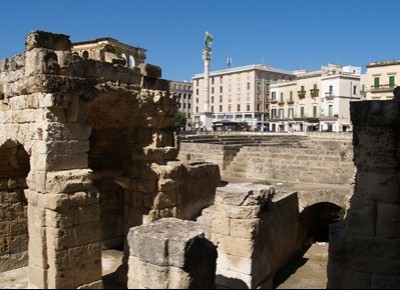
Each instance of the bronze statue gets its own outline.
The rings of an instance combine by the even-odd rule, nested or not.
[[[213,36],[207,32],[206,31],[204,40],[205,42],[205,49],[207,50],[211,50],[211,45],[213,40]]]

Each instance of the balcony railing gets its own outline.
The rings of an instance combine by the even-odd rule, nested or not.
[[[311,97],[314,97],[312,98],[317,97],[318,97],[319,93],[319,89],[311,89],[310,91]]]
[[[327,100],[331,100],[334,99],[335,96],[333,92],[331,91],[328,92],[327,93],[326,91],[325,96]]]
[[[396,84],[384,84],[380,85],[372,85],[371,88],[371,92],[388,92],[393,91],[396,86]]]
[[[277,103],[278,102],[277,99],[272,99],[271,98],[270,103]]]
[[[287,104],[294,104],[294,100],[293,99],[289,99],[288,101],[287,99]]]
[[[278,105],[282,106],[283,104],[284,106],[285,102],[281,100],[281,101],[278,102]]]
[[[298,97],[301,98],[305,98],[306,92],[305,90],[300,90],[302,91],[298,91]]]

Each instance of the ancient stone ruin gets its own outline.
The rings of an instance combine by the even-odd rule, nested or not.
[[[328,288],[359,289],[398,289],[400,285],[400,194],[399,173],[400,151],[399,147],[400,137],[400,104],[398,100],[390,101],[368,101],[351,103],[351,115],[353,126],[354,163],[357,168],[355,191],[350,203],[350,208],[344,223],[338,223],[331,227],[328,270]]]
[[[102,287],[101,248],[123,248],[129,228],[167,217],[189,219],[197,215],[202,208],[212,204],[215,187],[219,185],[220,180],[218,168],[211,164],[184,165],[176,159],[178,148],[177,140],[172,128],[177,108],[175,99],[169,93],[168,82],[161,79],[161,68],[145,63],[142,50],[130,68],[119,61],[112,63],[94,59],[72,51],[69,36],[38,31],[33,31],[26,37],[25,52],[0,62],[0,239],[0,272],[27,265],[29,256],[29,286],[37,288],[93,288]],[[110,46],[99,46],[99,55],[110,57]]]

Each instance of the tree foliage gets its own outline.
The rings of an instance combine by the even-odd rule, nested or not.
[[[181,128],[185,129],[187,121],[187,118],[184,112],[178,111],[175,117],[174,128],[175,131],[177,131],[181,130]]]

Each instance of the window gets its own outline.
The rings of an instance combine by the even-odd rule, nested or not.
[[[231,112],[231,105],[228,105],[228,112]]]
[[[183,103],[183,109],[186,109],[186,105],[187,104]]]
[[[303,119],[304,115],[304,107],[300,107],[300,115]]]
[[[280,95],[280,102],[283,102],[283,92],[281,92]]]
[[[377,88],[379,87],[380,83],[380,78],[378,77],[374,77],[374,87]]]
[[[354,85],[353,88],[353,95],[356,95],[357,93],[357,86]]]
[[[283,109],[279,109],[279,118],[284,118],[284,109],[282,108]]]
[[[199,108],[196,106],[196,113],[200,112],[199,111]]]
[[[237,104],[237,110],[239,113],[240,109],[240,104]]]
[[[211,94],[214,94],[214,87],[212,87],[211,90]]]
[[[313,117],[317,117],[317,107],[315,104],[313,107]]]
[[[220,84],[222,84],[223,78],[224,77],[220,76]]]
[[[214,106],[211,106],[211,112],[214,112]]]
[[[196,98],[196,102],[198,105],[199,101],[199,98]]]
[[[222,95],[220,95],[219,100],[221,102],[223,102],[223,98]]]
[[[271,95],[271,97],[272,101],[276,100],[276,92],[272,92]]]
[[[224,92],[223,91],[223,87],[221,85],[220,87],[220,93]]]
[[[290,91],[289,97],[289,101],[292,102],[293,102],[293,91]]]
[[[89,58],[89,52],[88,51],[84,51],[82,54],[82,57],[85,58]]]
[[[211,79],[211,83],[213,86],[214,82],[214,77],[212,77]]]
[[[260,112],[261,110],[260,103],[257,103],[257,111]]]
[[[191,108],[191,104],[189,102],[188,107],[189,110]]]
[[[305,91],[305,87],[303,86],[301,86],[301,91]]]
[[[288,118],[293,118],[294,110],[293,108],[288,108]]]
[[[329,105],[328,110],[328,116],[331,117],[333,116],[333,105]]]
[[[394,87],[395,85],[395,76],[389,76],[389,85],[390,87]]]
[[[219,106],[219,111],[222,112],[222,105]]]
[[[183,94],[183,99],[186,99],[186,94]]]
[[[365,92],[365,84],[363,84],[362,87],[362,92]]]
[[[250,90],[250,82],[247,82],[247,90]]]
[[[313,87],[314,90],[318,89],[317,86],[317,84],[314,84]]]
[[[247,111],[250,111],[250,104],[247,104],[246,107]]]
[[[212,96],[211,99],[211,103],[214,103],[214,96]]]
[[[196,89],[196,95],[199,95],[199,89]]]
[[[276,118],[276,109],[273,109],[272,108],[271,113],[272,118]]]
[[[329,96],[333,96],[333,87],[331,84],[329,87]]]

